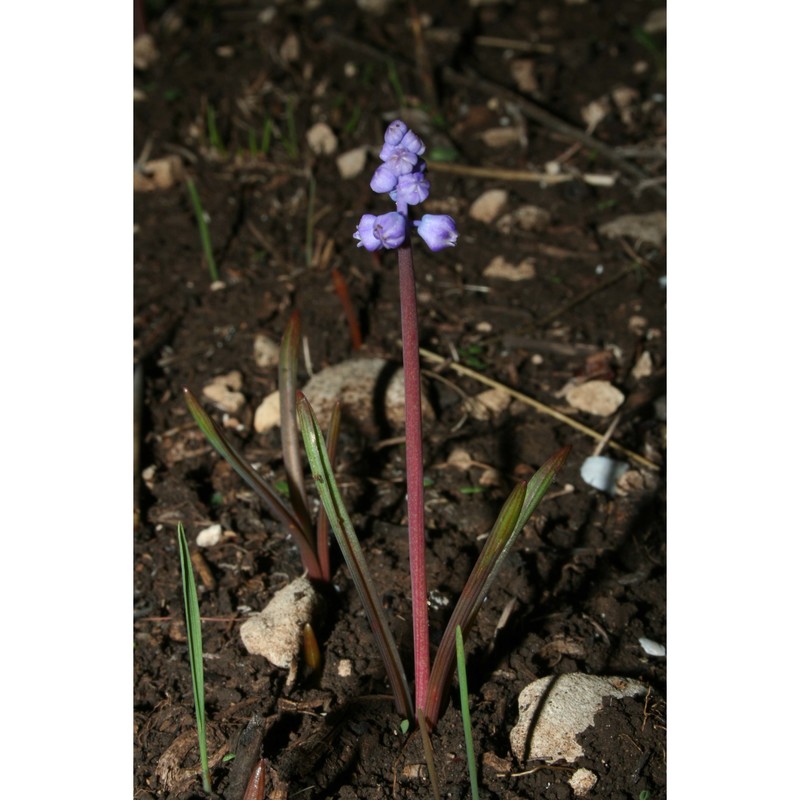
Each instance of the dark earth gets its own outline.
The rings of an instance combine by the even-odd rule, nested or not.
[[[602,226],[625,216],[665,211],[665,23],[662,3],[635,0],[419,3],[293,2],[231,2],[145,3],[136,13],[141,59],[135,68],[135,176],[134,351],[138,448],[135,468],[134,729],[135,798],[202,798],[176,535],[177,522],[184,523],[198,578],[212,782],[218,796],[239,800],[256,759],[267,759],[265,798],[404,798],[432,796],[419,733],[402,734],[376,646],[338,550],[332,547],[334,576],[316,632],[323,658],[318,672],[302,666],[295,686],[287,687],[288,672],[245,652],[239,624],[303,571],[298,552],[287,535],[205,440],[185,409],[182,386],[198,395],[217,376],[238,371],[245,403],[234,415],[203,404],[249,460],[275,485],[284,479],[279,431],[255,432],[254,411],[277,386],[277,368],[255,363],[256,335],[278,342],[293,310],[301,315],[308,356],[300,364],[300,379],[356,356],[401,360],[397,275],[393,253],[368,254],[351,238],[360,215],[391,210],[368,186],[386,124],[402,117],[425,139],[433,191],[424,211],[452,214],[460,229],[458,245],[436,254],[415,245],[421,346],[446,361],[421,360],[435,415],[424,423],[431,640],[434,649],[488,530],[511,488],[563,445],[573,446],[566,466],[517,541],[466,643],[471,710],[482,798],[569,798],[578,796],[567,781],[579,766],[598,777],[587,797],[640,800],[666,797],[666,659],[644,652],[640,637],[666,645],[665,439],[666,333],[664,236],[648,226],[611,235]],[[410,667],[410,616],[401,429],[379,429],[352,412],[344,417],[336,472],[401,648]],[[519,762],[509,748],[520,690],[539,677],[573,672],[638,679],[650,687],[646,696],[606,702],[580,740],[586,753],[574,763]],[[457,682],[432,739],[442,796],[470,796]],[[603,454],[629,462],[624,488],[613,496],[585,484],[579,470],[599,443],[570,420],[603,434],[616,422]],[[518,399],[482,415],[465,413],[465,401],[490,387],[453,367],[455,362],[562,413],[559,419]],[[618,412],[591,413],[571,407],[561,389],[592,380],[609,381],[625,395]],[[499,218],[527,205],[544,210],[529,227],[470,217],[471,203],[491,188],[509,193]],[[193,179],[207,216],[220,282],[213,290],[185,178]],[[366,145],[366,166],[353,177],[341,178],[336,157]],[[315,153],[305,134],[321,121],[336,135],[335,151]],[[484,272],[497,257],[527,270],[518,281]],[[337,279],[346,286],[364,343],[354,341]],[[219,544],[199,549],[196,534],[217,522],[224,532]],[[160,183],[151,162],[166,158],[173,166]],[[455,450],[466,451],[472,463],[446,464]],[[342,658],[355,665],[349,678],[336,671]]]

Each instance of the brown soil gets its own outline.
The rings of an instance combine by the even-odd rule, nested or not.
[[[358,798],[431,796],[420,738],[401,734],[379,657],[351,581],[334,546],[334,579],[318,631],[324,666],[286,691],[287,672],[245,652],[237,631],[242,620],[302,571],[296,548],[198,432],[183,403],[181,386],[200,391],[214,377],[237,369],[247,403],[228,435],[270,481],[283,479],[279,434],[253,432],[253,412],[278,383],[276,369],[257,367],[252,350],[256,333],[279,340],[291,312],[299,309],[314,372],[354,356],[332,269],[342,272],[359,319],[366,354],[400,360],[398,290],[392,254],[377,259],[357,248],[351,235],[362,212],[390,210],[368,187],[375,156],[354,179],[340,179],[334,155],[381,141],[386,122],[401,115],[434,147],[453,152],[453,164],[532,172],[559,158],[566,173],[615,175],[613,186],[596,186],[579,179],[553,184],[439,171],[431,159],[432,196],[425,210],[452,213],[461,230],[458,247],[436,254],[416,248],[422,344],[604,433],[612,421],[570,409],[560,391],[569,380],[609,379],[627,395],[612,440],[649,460],[627,495],[610,497],[584,484],[579,469],[598,443],[575,429],[518,401],[490,419],[463,418],[463,400],[488,388],[475,380],[423,360],[445,380],[427,379],[437,413],[425,428],[429,587],[442,602],[432,604],[432,643],[436,644],[486,533],[517,476],[526,477],[561,445],[574,447],[556,485],[516,543],[467,643],[471,710],[482,798],[573,798],[568,780],[578,766],[599,777],[591,798],[665,798],[666,659],[646,655],[638,638],[666,642],[665,425],[658,409],[665,390],[665,247],[635,237],[607,238],[598,229],[616,217],[664,210],[663,155],[665,135],[664,33],[642,31],[655,2],[418,4],[429,66],[417,51],[407,4],[393,2],[382,17],[348,3],[153,3],[144,12],[160,57],[135,73],[135,159],[175,155],[199,188],[224,288],[212,292],[185,183],[135,194],[135,356],[141,383],[135,551],[135,797],[202,797],[175,532],[182,520],[194,552],[197,532],[218,521],[227,533],[220,544],[200,551],[209,574],[199,583],[214,791],[238,800],[255,757],[267,758],[267,797]],[[402,443],[382,447],[352,418],[343,425],[337,474],[405,657],[410,656]],[[637,678],[652,687],[647,698],[610,702],[582,737],[585,754],[575,765],[517,763],[508,744],[520,690],[536,678],[566,671]],[[440,785],[445,796],[466,797],[470,789],[455,681],[451,702],[433,735]],[[509,191],[508,210],[535,204],[551,214],[543,230],[502,232],[467,215],[471,202],[490,187]],[[593,148],[536,111],[585,131],[581,109],[621,88],[592,135],[601,145]],[[536,276],[516,283],[482,274],[497,255],[514,264],[533,258]],[[339,137],[337,154],[313,156],[304,134],[321,120]],[[525,136],[498,146],[486,144],[483,132],[518,127]],[[456,447],[479,463],[465,471],[442,466]],[[306,230],[311,175],[315,181],[314,230],[308,259]],[[631,371],[645,351],[653,362],[650,376],[636,377]],[[267,119],[274,125],[268,153],[258,152]],[[482,486],[482,463],[497,470],[497,481]],[[536,85],[521,90],[513,78],[528,70]],[[208,134],[211,109],[224,153]],[[342,658],[354,663],[351,677],[337,675]],[[171,758],[174,769],[168,781],[157,775]],[[402,110],[393,75],[403,89]]]

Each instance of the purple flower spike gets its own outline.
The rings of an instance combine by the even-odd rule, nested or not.
[[[416,205],[426,200],[430,192],[430,181],[420,172],[414,172],[400,177],[397,183],[396,200],[411,205]]]
[[[400,146],[415,154],[420,155],[424,154],[426,148],[419,136],[411,130],[408,130],[402,138],[400,142]]]
[[[406,217],[398,212],[391,212],[378,216],[375,220],[373,232],[374,237],[380,241],[380,245],[388,249],[394,249],[400,247],[406,239],[407,225]]]
[[[364,214],[361,219],[353,237],[360,241],[357,246],[362,247],[369,251],[375,251],[382,247],[381,241],[375,236],[374,232],[375,224],[377,217],[371,214]]]
[[[394,190],[398,182],[398,177],[394,171],[386,164],[382,164],[376,170],[370,183],[372,190],[377,193],[385,193]]]
[[[402,121],[398,119],[389,124],[386,130],[384,140],[388,145],[393,146],[398,145],[408,130],[408,126]]]
[[[449,215],[435,215],[425,214],[420,221],[413,222],[419,234],[432,251],[438,251],[456,244],[458,234],[454,220]]]

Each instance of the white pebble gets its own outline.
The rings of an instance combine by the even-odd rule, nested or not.
[[[196,542],[199,547],[212,547],[220,542],[222,535],[222,528],[221,524],[213,524],[199,532],[196,538]]]
[[[647,655],[658,657],[662,657],[666,656],[666,650],[663,645],[645,637],[640,637],[638,641]]]

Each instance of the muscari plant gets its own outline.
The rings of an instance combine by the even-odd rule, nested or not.
[[[388,125],[380,155],[382,163],[376,170],[369,185],[378,194],[388,193],[397,209],[380,215],[363,214],[353,237],[368,251],[397,250],[398,262],[405,399],[405,431],[407,482],[407,507],[414,657],[414,694],[413,698],[394,640],[352,524],[343,503],[313,410],[302,393],[298,393],[297,414],[312,474],[328,518],[366,612],[381,653],[398,712],[407,720],[417,720],[432,729],[441,715],[456,663],[456,631],[460,628],[467,637],[489,589],[519,533],[530,518],[565,461],[570,448],[564,447],[548,459],[528,483],[520,482],[507,499],[456,604],[431,667],[430,658],[425,551],[421,393],[417,309],[411,233],[416,232],[434,252],[456,244],[458,234],[454,220],[448,215],[424,214],[420,220],[412,220],[409,208],[425,201],[431,190],[422,156],[426,148],[420,137],[399,119]]]
[[[396,210],[379,215],[363,214],[353,237],[368,251],[397,250],[404,377],[408,525],[414,660],[414,696],[411,690],[377,590],[370,575],[360,544],[336,483],[332,463],[339,423],[338,406],[331,421],[327,445],[309,402],[296,388],[299,319],[295,311],[283,339],[279,369],[282,445],[289,486],[289,505],[237,452],[188,389],[183,389],[191,414],[213,446],[266,504],[276,519],[292,534],[311,580],[330,581],[327,518],[364,607],[384,663],[396,707],[406,724],[415,720],[431,730],[440,718],[456,665],[456,632],[460,629],[467,637],[490,587],[516,539],[567,458],[570,447],[563,448],[549,458],[528,482],[519,483],[505,502],[452,613],[431,667],[425,560],[421,386],[415,278],[410,234],[415,231],[434,253],[456,244],[458,234],[454,220],[448,215],[424,214],[420,220],[412,220],[409,208],[421,203],[430,195],[422,140],[399,119],[388,125],[380,155],[382,163],[372,176],[371,187],[378,194],[389,194]],[[319,515],[316,538],[312,533],[308,501],[304,488],[296,421],[299,425],[311,471],[326,514]]]

